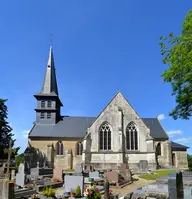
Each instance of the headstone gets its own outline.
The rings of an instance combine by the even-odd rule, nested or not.
[[[75,173],[81,174],[83,170],[82,165],[83,164],[78,164],[80,163],[76,164],[75,169]]]
[[[0,172],[4,172],[3,173],[5,172],[6,163],[3,163],[2,167],[0,167]]]
[[[0,199],[2,197],[2,193],[3,185],[3,180],[5,179],[0,179]]]
[[[111,172],[106,172],[104,173],[104,177],[108,179],[108,181],[111,181],[109,182],[113,181],[117,183],[117,186],[120,180],[120,177],[118,172],[114,171],[109,171]]]
[[[93,171],[95,172],[90,172],[89,175],[89,177],[94,178],[99,178],[100,177],[100,173],[97,171]]]
[[[23,187],[24,187],[24,186],[26,182],[26,176],[24,171],[25,171],[24,165],[22,162],[19,166],[18,172],[16,176],[16,185]]]
[[[53,178],[58,180],[63,181],[63,167],[55,167],[53,173]]]
[[[39,162],[37,162],[37,168],[39,168]]]
[[[148,172],[148,161],[146,160],[140,160],[139,162],[139,166],[140,172]]]
[[[169,199],[182,199],[184,198],[184,194],[183,181],[182,172],[176,172],[172,173],[169,173],[168,180],[168,185]]]
[[[76,190],[77,186],[80,186],[81,192],[82,196],[83,195],[84,189],[84,177],[82,176],[75,176],[65,175],[64,180],[65,178],[64,183],[65,181],[65,186],[64,190],[65,188],[64,192],[70,192],[72,190]]]
[[[46,165],[46,161],[45,160],[43,166],[45,169]]]
[[[11,180],[15,180],[15,176],[16,178],[15,174],[15,170],[13,168],[11,171]]]
[[[5,199],[13,199],[14,197],[14,183],[10,183],[7,179],[1,179],[0,182],[0,198]]]

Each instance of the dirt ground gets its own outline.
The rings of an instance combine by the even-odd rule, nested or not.
[[[134,179],[138,179],[137,181],[133,181],[133,183],[126,186],[122,188],[112,188],[110,189],[114,192],[112,193],[118,194],[122,196],[122,195],[126,195],[132,192],[137,189],[146,185],[152,184],[155,181],[153,180],[147,180],[137,177],[139,176],[134,175]]]

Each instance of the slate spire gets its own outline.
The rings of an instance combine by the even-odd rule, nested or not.
[[[49,57],[48,56],[48,61],[46,69],[46,71],[43,84],[41,92],[43,94],[53,94],[55,93],[58,97],[58,90],[56,76],[55,71],[54,60],[52,46],[50,46]]]

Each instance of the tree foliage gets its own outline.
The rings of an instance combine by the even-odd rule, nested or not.
[[[162,75],[165,82],[170,82],[172,86],[172,95],[176,95],[176,106],[169,115],[176,119],[180,118],[183,119],[189,119],[192,115],[192,9],[187,14],[183,22],[182,27],[182,31],[180,35],[175,37],[173,33],[170,33],[168,37],[161,37],[159,42],[161,51],[163,58],[162,62],[170,67],[165,71]]]
[[[15,140],[12,139],[13,135],[12,132],[11,134],[12,129],[9,125],[8,120],[7,122],[8,115],[7,111],[8,113],[7,106],[6,107],[5,102],[8,100],[0,99],[0,159],[7,159],[8,155],[5,150],[9,148],[9,141],[12,140],[12,148],[14,145]],[[16,148],[15,153],[16,155],[19,149],[19,148]],[[12,157],[14,157],[14,154],[12,154]]]
[[[187,157],[188,161],[188,166],[191,171],[192,169],[192,155],[189,155],[188,153]]]
[[[20,154],[15,157],[15,167],[18,168],[21,163],[24,163],[24,153]]]

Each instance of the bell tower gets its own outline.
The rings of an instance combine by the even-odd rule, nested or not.
[[[59,97],[57,83],[55,70],[53,53],[52,46],[50,46],[50,48],[47,66],[46,65],[46,70],[42,87],[41,92],[38,93],[34,95],[37,101],[37,108],[35,109],[36,113],[36,123],[39,124],[55,124],[61,119],[60,110],[63,105],[62,104]]]

